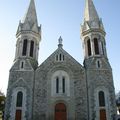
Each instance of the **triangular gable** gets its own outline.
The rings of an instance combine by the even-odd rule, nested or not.
[[[41,64],[40,65],[38,68],[39,70],[39,67],[45,64],[46,64],[52,60],[57,62],[66,62],[67,64],[66,58],[68,60],[69,59],[74,65],[79,66],[80,66],[81,69],[83,69],[83,66],[77,61],[68,53],[62,48],[59,48],[53,52],[45,61]],[[64,55],[64,60],[62,61],[63,60],[59,61],[60,60],[57,61],[56,58],[58,54],[58,60],[59,58],[60,53],[62,55]],[[61,59],[62,59],[62,58],[61,57]]]

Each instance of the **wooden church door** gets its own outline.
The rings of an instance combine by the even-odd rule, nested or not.
[[[103,108],[101,111],[100,109],[100,120],[107,120],[106,116],[106,112]]]
[[[55,109],[55,120],[67,120],[67,115],[66,108],[65,104],[61,103],[57,103],[59,104],[56,104]]]
[[[15,120],[21,120],[21,110],[16,110],[16,113]]]

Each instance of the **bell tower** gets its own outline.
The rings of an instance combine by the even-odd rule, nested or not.
[[[16,35],[17,40],[16,45],[16,52],[14,62],[10,70],[9,76],[9,80],[7,92],[6,106],[5,109],[5,120],[32,120],[32,112],[33,104],[34,88],[35,78],[34,80],[35,74],[35,70],[37,69],[38,65],[38,60],[39,44],[41,40],[41,28],[42,27],[38,26],[37,17],[34,0],[30,0],[30,3],[26,13],[24,19],[19,23]]]
[[[86,72],[86,81],[88,93],[87,97],[88,101],[88,118],[91,120],[110,120],[114,119],[116,113],[115,98],[114,84],[113,82],[112,69],[108,60],[106,49],[106,44],[105,37],[106,33],[101,19],[100,19],[93,3],[93,0],[86,0],[85,3],[84,20],[82,25],[81,28],[81,37],[83,45],[84,57],[84,65]]]
[[[92,1],[93,0],[86,0],[85,8],[84,17],[84,21],[82,26],[81,27],[81,37],[83,42],[84,56],[85,60],[91,58],[99,57],[103,57],[107,58],[106,48],[105,37],[106,34],[104,28],[102,21],[99,17],[96,10],[94,5]]]
[[[16,51],[15,60],[20,59],[30,59],[37,62],[38,60],[39,44],[39,43],[41,40],[41,26],[38,26],[36,11],[35,6],[34,0],[31,0],[30,3],[30,4],[26,13],[23,20],[21,21],[20,21],[16,35],[17,40],[16,47]]]

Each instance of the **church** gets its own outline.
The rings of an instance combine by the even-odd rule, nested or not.
[[[9,80],[8,84],[6,104],[5,111],[5,120],[114,120],[116,115],[115,93],[113,80],[112,69],[110,65],[109,60],[107,56],[106,43],[105,36],[106,34],[103,23],[100,19],[92,0],[85,0],[84,22],[81,26],[81,32],[80,30],[82,44],[84,53],[84,58],[83,65],[77,61],[68,53],[63,49],[62,38],[61,36],[58,40],[58,48],[42,63],[38,66],[39,45],[41,41],[41,26],[38,25],[37,19],[37,15],[34,0],[30,0],[30,3],[26,14],[24,20],[20,22],[17,29],[16,38],[16,46],[15,57],[14,62],[10,70],[9,75]]]

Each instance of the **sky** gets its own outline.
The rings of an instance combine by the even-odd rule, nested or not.
[[[84,12],[85,0],[35,0],[36,6],[37,15],[38,19],[38,23],[42,25],[42,40],[40,44],[39,59],[38,61],[40,65],[51,53],[52,53],[57,49],[58,41],[59,37],[62,36],[63,42],[63,48],[71,55],[81,64],[83,65],[84,56],[83,53],[82,45],[82,41],[80,37],[80,27],[83,21]],[[16,35],[17,28],[20,20],[22,20],[25,14],[29,4],[29,0],[1,0],[0,3],[0,90],[6,94],[8,82],[9,75],[9,71],[13,63],[15,55]],[[113,71],[113,77],[114,81],[115,89],[116,92],[120,91],[120,37],[119,39],[120,31],[120,0],[94,0],[94,3],[98,13],[99,17],[102,18],[106,33],[107,54]]]

